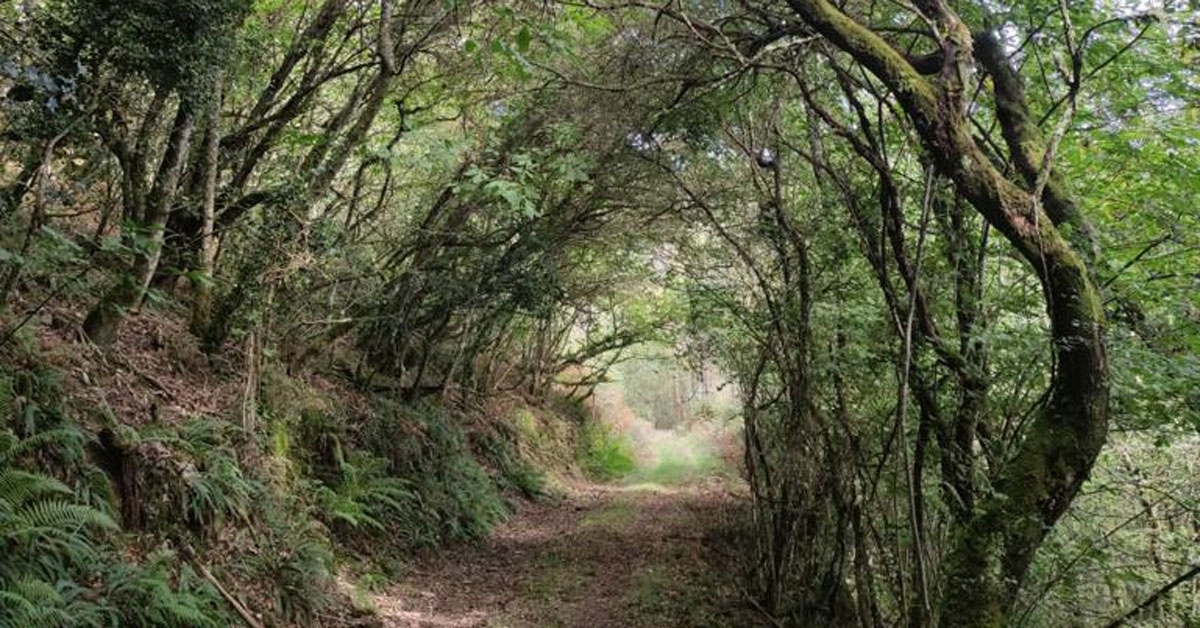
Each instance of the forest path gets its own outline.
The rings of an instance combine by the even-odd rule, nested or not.
[[[375,598],[379,613],[388,628],[481,627],[491,628],[564,627],[607,628],[649,626],[746,626],[746,618],[734,619],[737,598],[729,523],[738,499],[725,483],[712,480],[679,487],[589,485],[571,488],[563,498],[523,505],[518,513],[480,545],[459,548],[419,563],[405,581]]]

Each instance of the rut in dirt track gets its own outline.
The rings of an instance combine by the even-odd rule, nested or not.
[[[737,610],[736,582],[732,569],[730,521],[734,520],[737,500],[724,484],[712,483],[677,488],[589,486],[573,489],[563,500],[525,505],[512,520],[497,530],[484,544],[459,549],[420,563],[406,581],[375,599],[385,625],[393,628],[456,627],[574,627],[603,628],[653,626],[747,626],[747,618]]]

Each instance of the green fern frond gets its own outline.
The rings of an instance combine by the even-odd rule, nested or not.
[[[37,605],[31,600],[27,598],[19,592],[10,588],[12,586],[7,584],[0,588],[0,617],[5,617],[10,618],[16,616],[23,616],[37,610]]]
[[[8,583],[7,590],[20,596],[24,599],[39,606],[56,606],[63,604],[63,597],[59,591],[54,585],[43,580],[26,576]]]
[[[30,528],[60,532],[67,532],[88,527],[113,531],[119,527],[110,517],[92,507],[60,500],[41,500],[24,506],[13,513],[11,521],[20,523]]]
[[[49,445],[63,445],[69,448],[74,454],[82,450],[83,437],[79,430],[62,428],[40,432],[18,440],[12,433],[8,431],[8,437],[0,440],[0,465],[5,465],[25,454]]]
[[[63,495],[71,493],[71,489],[58,480],[45,475],[10,468],[0,471],[0,504],[9,504],[8,508],[16,508],[31,499],[54,495]],[[0,512],[5,511],[4,507],[0,505]]]
[[[107,595],[121,610],[124,617],[123,625],[142,626],[185,626],[203,628],[219,626],[227,624],[218,608],[216,592],[208,589],[207,584],[198,580],[186,565],[179,570],[178,579],[173,573],[174,553],[164,550],[152,554],[144,565],[119,565],[109,574]]]
[[[7,581],[0,581],[0,624],[5,626],[54,627],[73,625],[82,625],[74,621],[77,617],[68,611],[62,592],[52,584],[41,579],[25,576]]]

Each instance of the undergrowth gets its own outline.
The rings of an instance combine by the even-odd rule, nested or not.
[[[87,504],[68,485],[33,468],[33,462],[48,446],[69,446],[78,434],[66,429],[43,432],[21,439],[10,430],[0,431],[0,543],[7,551],[0,565],[0,626],[220,626],[228,623],[216,593],[185,565],[176,569],[177,561],[165,550],[152,554],[141,564],[126,562],[113,544],[120,527],[108,513]]]
[[[585,422],[580,441],[579,463],[582,468],[590,477],[601,480],[611,480],[623,477],[633,472],[636,467],[632,447],[628,439],[612,428],[595,421]]]
[[[258,545],[266,550],[248,557],[241,566],[242,573],[251,580],[268,584],[275,615],[287,621],[308,625],[314,623],[320,611],[328,604],[333,581],[335,558],[333,548],[322,526],[308,515],[303,504],[296,501],[290,496],[282,496],[273,500],[262,525],[256,532]]]
[[[408,481],[419,507],[394,513],[394,529],[402,530],[406,541],[416,546],[433,546],[441,543],[471,540],[483,536],[496,524],[507,518],[509,510],[496,485],[472,454],[464,430],[457,420],[439,407],[427,404],[404,406],[381,400],[365,426],[364,440],[374,453],[387,461],[389,474]]]
[[[666,450],[657,452],[657,459],[654,464],[631,475],[629,481],[650,483],[662,485],[676,485],[689,483],[705,477],[718,475],[725,470],[722,461],[711,452],[678,452]]]
[[[366,416],[351,416],[334,397],[277,371],[263,378],[259,430],[247,431],[234,421],[214,416],[131,427],[107,410],[89,413],[80,421],[70,411],[56,372],[29,351],[0,369],[0,541],[6,552],[0,563],[0,626],[224,626],[238,623],[236,614],[200,565],[205,564],[242,597],[258,600],[268,616],[296,625],[320,625],[336,595],[333,576],[346,560],[362,561],[373,587],[397,574],[412,550],[480,538],[510,515],[509,498],[543,496],[545,476],[521,454],[524,434],[517,428],[450,411],[436,404],[403,404],[384,398],[375,399]],[[370,605],[359,598],[340,600],[351,612],[370,613]]]
[[[546,474],[529,462],[523,459],[517,449],[518,429],[498,422],[492,430],[486,431],[477,438],[480,456],[492,466],[491,476],[496,485],[505,491],[518,493],[529,500],[546,496]]]

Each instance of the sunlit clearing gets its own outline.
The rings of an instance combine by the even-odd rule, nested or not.
[[[674,358],[666,347],[652,345],[644,348],[644,355],[622,363],[613,369],[612,381],[597,388],[593,408],[603,424],[628,445],[634,460],[634,469],[625,476],[626,482],[671,485],[699,482],[715,477],[736,475],[741,456],[740,434],[736,417],[738,399],[735,390],[716,369],[709,366],[695,368]]]

